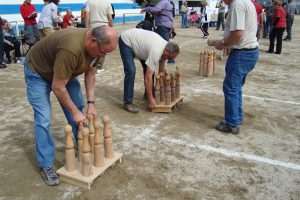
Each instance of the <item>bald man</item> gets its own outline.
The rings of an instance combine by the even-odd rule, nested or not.
[[[34,110],[35,139],[36,145],[37,159],[41,175],[46,184],[54,186],[59,184],[59,179],[53,168],[55,156],[55,148],[50,129],[51,119],[51,115],[50,92],[53,91],[61,105],[69,124],[72,125],[75,139],[77,140],[77,135],[78,125],[83,122],[86,118],[82,111],[85,105],[79,81],[76,77],[84,72],[87,103],[87,107],[86,116],[92,115],[96,117],[96,111],[94,103],[94,93],[97,58],[114,50],[117,44],[117,34],[110,26],[101,26],[92,30],[86,29],[65,29],[55,32],[32,47],[25,58],[24,66],[25,80],[27,88],[27,97]]]

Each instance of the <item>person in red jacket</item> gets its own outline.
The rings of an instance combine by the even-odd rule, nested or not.
[[[66,13],[66,15],[64,15],[62,24],[62,28],[66,28],[73,25],[73,21],[75,21],[75,19],[73,15],[72,16],[72,12],[69,8]]]
[[[257,30],[257,36],[256,34],[257,39],[261,39],[258,37],[260,36],[259,33],[261,31],[262,27],[262,22],[261,17],[262,19],[262,14],[263,8],[261,4],[256,1],[258,0],[252,0],[252,1],[254,5],[256,10],[257,20],[258,29]]]
[[[21,6],[20,5],[20,10],[23,20],[24,18],[25,31],[25,35],[28,39],[28,44],[31,45],[35,44],[40,39],[39,37],[39,33],[37,27],[37,20],[36,22],[37,13],[35,8],[33,4],[31,4],[31,0],[25,0]]]
[[[274,49],[274,45],[275,39],[276,37],[276,54],[281,54],[282,46],[282,37],[286,27],[286,13],[282,6],[282,4],[279,0],[275,0],[274,2],[275,12],[273,18],[273,28],[271,32],[269,37],[270,41],[269,50],[268,49],[267,53],[273,53]]]

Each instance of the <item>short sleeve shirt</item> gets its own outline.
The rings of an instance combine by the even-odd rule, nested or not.
[[[108,24],[108,20],[107,15],[110,14],[111,14],[112,16],[113,12],[110,0],[88,0],[86,4],[86,9],[85,7],[86,12],[89,12],[90,18],[90,24],[91,28],[93,28]]]
[[[254,48],[258,46],[257,37],[256,39],[257,27],[257,19],[256,10],[253,4],[250,0],[233,0],[230,6],[230,7],[226,21],[224,33],[224,38],[228,36],[229,35],[231,31],[242,30],[244,31],[244,34],[240,41],[228,47],[231,48],[239,49],[246,48]]]
[[[154,32],[141,29],[135,29],[130,29],[125,31],[121,33],[121,38],[125,44],[133,49],[136,58],[140,60],[145,60],[146,65],[154,71],[156,71],[158,64],[159,66],[159,61],[168,42],[164,40],[161,36]]]
[[[38,23],[38,29],[43,29],[49,27],[53,27],[53,23],[58,20],[58,18],[57,13],[58,9],[57,5],[52,2],[44,6],[41,13]]]
[[[48,36],[47,39],[43,39],[32,47],[26,56],[28,60],[30,68],[34,71],[41,75],[44,79],[50,82],[52,81],[54,73],[60,77],[69,79],[77,76],[87,71],[90,65],[91,59],[85,50],[85,40],[88,29],[73,29],[63,29],[55,32]]]

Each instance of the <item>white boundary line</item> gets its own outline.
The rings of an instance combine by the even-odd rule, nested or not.
[[[146,136],[150,138],[159,140],[160,141],[165,143],[186,146],[190,148],[194,148],[203,150],[207,151],[221,154],[227,157],[239,158],[240,159],[250,160],[271,165],[278,166],[290,169],[299,170],[300,170],[300,166],[299,164],[284,162],[267,158],[254,155],[248,154],[242,152],[238,152],[232,151],[226,149],[213,147],[208,145],[196,143],[188,143],[184,141],[167,137],[161,137],[157,135],[148,132],[143,134],[143,136]]]
[[[271,98],[261,97],[254,96],[248,95],[243,95],[243,97],[245,97],[255,99],[266,101],[268,101],[280,103],[295,105],[300,105],[300,103],[291,101],[280,100]],[[192,89],[193,93],[209,93],[219,95],[223,95],[223,93],[221,92],[212,91],[208,90],[198,89]]]

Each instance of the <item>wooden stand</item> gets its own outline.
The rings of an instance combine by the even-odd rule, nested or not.
[[[177,105],[178,105],[179,102],[183,102],[183,97],[185,96],[181,96],[178,98],[176,98],[174,102],[170,102],[172,103],[168,105],[163,104],[165,103],[163,102],[158,105],[156,105],[156,108],[152,108],[151,111],[157,113],[172,113],[172,108],[173,108]]]
[[[117,152],[114,152],[115,156],[114,157],[110,159],[104,158],[104,166],[102,167],[97,167],[93,166],[92,172],[91,176],[86,177],[81,174],[81,170],[82,168],[81,163],[77,162],[77,169],[74,171],[68,172],[65,168],[65,167],[60,168],[57,172],[60,176],[60,180],[67,183],[74,185],[75,185],[84,189],[91,189],[91,186],[94,180],[99,176],[107,169],[118,161],[118,159],[121,164],[121,160],[122,154]]]

